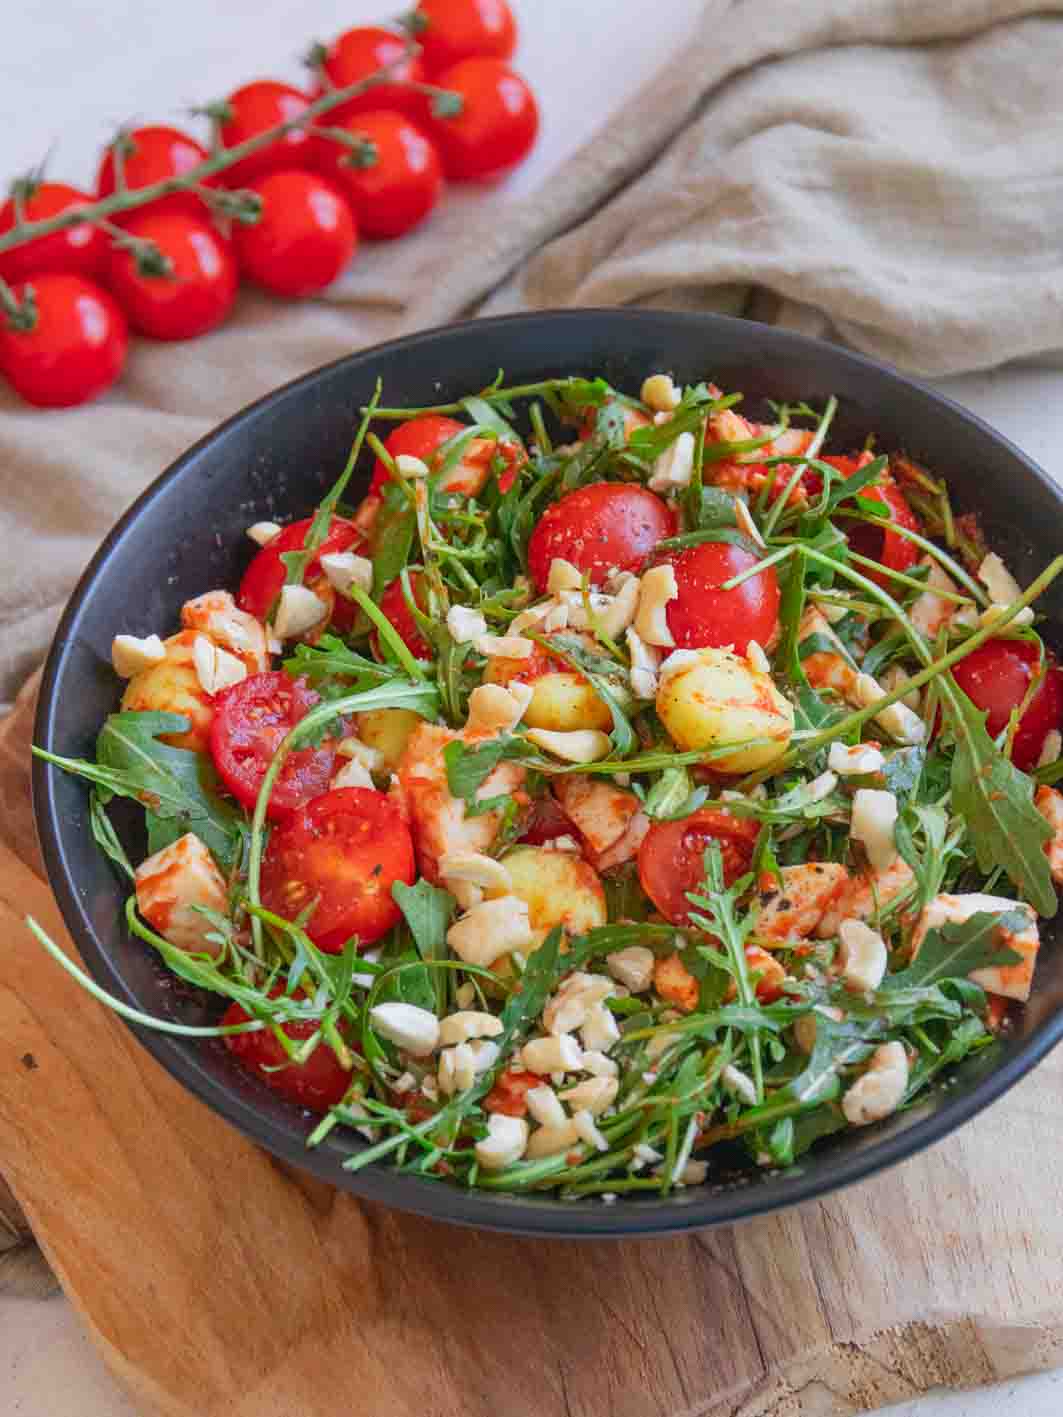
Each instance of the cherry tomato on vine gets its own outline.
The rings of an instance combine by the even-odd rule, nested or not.
[[[310,295],[330,285],[349,263],[357,244],[357,230],[348,203],[332,184],[316,174],[295,170],[272,173],[251,184],[250,190],[258,194],[262,202],[260,218],[253,224],[236,224],[234,238],[241,269],[248,277],[272,293],[292,297]]]
[[[158,340],[180,340],[199,336],[220,325],[231,310],[238,287],[237,267],[228,243],[210,224],[179,211],[146,211],[127,224],[128,236],[153,243],[170,267],[169,273],[147,274],[140,270],[135,252],[113,246],[109,262],[109,283],[133,329]]]
[[[316,901],[305,930],[320,949],[337,954],[351,936],[357,935],[362,946],[373,944],[399,921],[402,915],[391,894],[396,880],[412,885],[416,876],[412,838],[397,805],[383,793],[367,788],[337,788],[313,799],[272,830],[263,863],[261,892],[264,905],[291,920]]]
[[[561,557],[589,575],[592,585],[604,579],[611,568],[636,572],[652,554],[660,540],[675,533],[675,516],[666,503],[654,493],[635,484],[595,483],[568,493],[546,510],[532,534],[528,548],[528,568],[541,594],[546,590],[552,560]]]
[[[428,73],[433,76],[463,60],[475,57],[490,57],[505,61],[513,55],[517,38],[517,25],[507,0],[419,0],[416,8],[409,17],[408,23],[422,49],[422,58]]]
[[[281,741],[320,699],[302,678],[294,680],[281,670],[252,675],[215,695],[209,743],[212,759],[224,785],[243,807],[253,811],[265,773]],[[268,816],[277,821],[327,789],[334,768],[335,745],[327,739],[317,746],[298,750],[289,755],[275,785],[268,806]]]
[[[0,278],[11,284],[41,272],[66,272],[93,278],[101,274],[109,245],[105,234],[93,225],[83,224],[42,237],[0,254]],[[48,219],[77,206],[92,202],[91,196],[63,183],[42,182],[34,185],[21,202],[22,218],[29,222]],[[0,237],[12,229],[16,219],[16,204],[12,197],[0,206]]]
[[[904,572],[917,563],[921,553],[917,545],[906,537],[888,529],[889,523],[885,521],[880,525],[868,523],[847,523],[846,532],[850,548],[855,552],[877,562],[889,570]],[[877,485],[866,488],[860,496],[886,507],[890,519],[902,528],[919,532],[920,524],[894,480],[887,473]],[[871,453],[866,451],[857,456],[826,456],[821,459],[836,468],[847,478],[851,476],[873,460]],[[892,584],[890,578],[865,568],[856,567],[887,590]]]
[[[453,180],[478,180],[496,177],[523,160],[534,144],[540,123],[535,97],[524,79],[500,59],[475,58],[462,61],[436,77],[437,86],[457,93],[463,104],[457,115],[432,118],[431,131],[438,144],[447,176]]]
[[[388,585],[380,599],[380,609],[416,659],[427,661],[432,660],[434,656],[431,648],[422,636],[408,606],[403,592],[401,579],[397,578]],[[412,571],[409,578],[415,603],[423,610],[427,606],[423,577]],[[378,658],[382,658],[378,632],[373,631],[373,644]]]
[[[394,461],[401,455],[417,457],[431,467],[431,459],[440,446],[463,431],[467,426],[453,419],[439,415],[429,414],[416,417],[399,424],[384,441],[384,446]],[[379,457],[375,462],[369,490],[370,495],[379,493],[381,489],[389,480],[388,469]]]
[[[304,549],[306,536],[312,526],[312,518],[305,518],[289,524],[255,555],[243,576],[237,596],[238,606],[262,621],[266,618],[285,582],[287,568],[281,558],[282,553]],[[328,534],[308,564],[303,581],[309,582],[320,574],[321,555],[352,550],[357,552],[362,544],[362,537],[357,527],[348,519],[334,515],[330,521]],[[349,629],[357,609],[347,597],[337,596],[332,615],[332,624],[340,629]]]
[[[272,80],[256,80],[237,89],[224,101],[228,114],[220,128],[220,141],[225,148],[235,147],[303,113],[312,101],[308,94],[290,85]],[[314,140],[306,128],[294,128],[261,150],[225,170],[218,179],[228,188],[240,188],[271,172],[300,166],[307,160]]]
[[[421,223],[436,206],[443,188],[442,166],[433,142],[402,113],[380,110],[356,114],[342,125],[360,144],[353,152],[337,143],[318,140],[319,167],[350,200],[361,234],[378,239],[397,238]]]
[[[207,150],[192,138],[172,127],[156,125],[132,130],[116,139],[106,150],[98,171],[97,189],[100,199],[112,195],[117,188],[116,147],[122,152],[120,159],[126,187],[135,190],[174,177],[183,176],[207,158]],[[170,195],[150,204],[151,211],[183,211],[189,215],[203,219],[209,214],[206,203],[196,193],[182,192]],[[117,214],[111,219],[124,226],[134,215]],[[137,209],[135,216],[150,208]],[[205,185],[212,185],[215,179],[209,179]]]
[[[322,1040],[303,1063],[292,1062],[275,1036],[268,1028],[258,1031],[224,1036],[225,1045],[240,1065],[256,1076],[273,1091],[302,1107],[322,1113],[341,1101],[351,1083],[352,1073],[342,1067],[332,1048]],[[280,1025],[286,1036],[296,1042],[304,1041],[318,1031],[318,1022],[294,1020]],[[233,1002],[220,1020],[225,1027],[248,1022],[253,1018],[240,1004]],[[278,986],[270,991],[269,998],[280,998],[284,991]],[[342,1020],[338,1026],[342,1034],[345,1025]],[[295,997],[303,997],[300,991]]]
[[[110,387],[123,369],[128,346],[128,329],[119,305],[108,292],[77,274],[45,273],[35,276],[30,286],[21,282],[12,289],[16,299],[24,308],[28,290],[32,287],[36,316],[31,330],[18,329],[0,311],[0,370],[23,399],[40,407],[68,407],[88,401]]]
[[[988,712],[986,730],[993,738],[1006,728],[1012,711],[1020,706],[1038,670],[1039,652],[1036,644],[1022,640],[990,639],[974,650],[954,667],[952,676],[978,709]],[[1040,685],[1022,716],[1013,740],[1012,761],[1023,772],[1036,766],[1049,731],[1063,729],[1063,670],[1050,662]]]
[[[391,77],[406,83],[421,83],[426,78],[421,58],[413,55],[403,58],[407,46],[404,38],[378,26],[354,27],[343,33],[329,45],[322,59],[322,66],[334,88],[342,89],[367,78],[385,66],[396,65]],[[425,117],[426,105],[423,95],[398,83],[382,83],[328,112],[321,120],[324,125],[337,125],[356,113],[381,109],[398,110],[417,120]]]
[[[685,896],[697,888],[704,877],[704,854],[713,841],[720,845],[725,883],[728,887],[749,869],[759,831],[758,822],[736,817],[724,810],[705,807],[684,819],[654,822],[639,847],[638,868],[640,883],[661,914],[674,924],[686,925],[692,906]]]
[[[777,629],[780,593],[774,566],[766,569],[729,591],[720,587],[731,578],[757,564],[759,557],[742,547],[725,542],[703,542],[671,557],[678,595],[666,605],[666,619],[678,648],[691,649],[732,645],[742,654],[750,640],[756,640],[762,647],[771,642]]]

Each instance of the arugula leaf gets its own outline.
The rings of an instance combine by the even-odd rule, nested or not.
[[[1022,958],[1016,951],[998,946],[994,938],[1000,929],[1019,931],[1029,927],[1029,917],[1022,911],[978,912],[962,923],[949,922],[928,931],[915,958],[905,970],[886,976],[878,992],[885,993],[930,985],[946,979],[964,979],[976,970],[1018,963]]]
[[[613,726],[610,734],[615,756],[622,757],[634,751],[638,743],[637,737],[618,696],[618,686],[611,684],[608,675],[602,672],[603,667],[612,672],[617,668],[612,662],[588,653],[577,641],[564,637],[547,638],[529,631],[529,636],[588,680],[598,696],[610,711]]]
[[[913,913],[918,914],[940,892],[953,851],[946,846],[948,827],[948,816],[942,806],[927,804],[909,804],[901,813],[895,825],[895,841],[901,857],[912,868],[918,888],[914,901],[908,903]],[[917,843],[917,837],[921,842],[922,850]]]
[[[446,952],[446,933],[454,913],[456,904],[449,892],[433,886],[422,877],[413,887],[397,880],[392,887],[392,896],[402,912],[418,950],[423,958],[442,958]]]
[[[771,1128],[762,1128],[747,1134],[746,1143],[750,1154],[759,1162],[766,1155],[777,1168],[788,1168],[819,1139],[844,1129],[849,1125],[840,1106],[834,1102],[826,1102],[807,1111],[780,1118]]]
[[[374,522],[370,538],[373,566],[373,596],[378,597],[388,585],[396,579],[409,560],[416,529],[416,513],[412,501],[401,487],[389,482],[384,488],[382,504]]]
[[[549,994],[557,982],[559,957],[563,934],[561,927],[555,927],[540,947],[530,954],[523,974],[509,995],[501,1013],[502,1033],[496,1040],[503,1058],[512,1045],[521,1039],[539,1017]]]
[[[1001,865],[1015,886],[1041,917],[1054,917],[1058,902],[1043,844],[1052,836],[1050,827],[1032,803],[1032,780],[1018,769],[997,749],[985,729],[986,714],[978,710],[949,674],[945,682],[951,690],[946,701],[956,737],[956,748],[951,773],[952,799],[955,810],[964,818],[980,871],[986,874]]]
[[[523,747],[517,739],[507,736],[501,736],[470,747],[460,740],[453,741],[445,747],[443,755],[447,773],[448,787],[451,795],[466,802],[475,802],[476,793],[502,760],[515,755],[515,749]]]
[[[335,697],[367,689],[405,677],[401,669],[393,664],[381,664],[362,655],[347,646],[344,641],[332,634],[325,634],[313,645],[300,643],[295,646],[294,654],[284,661],[284,670],[295,678],[304,676],[326,696]],[[322,686],[320,681],[333,676],[342,678],[345,682],[334,687]]]
[[[788,1084],[787,1091],[802,1104],[821,1103],[833,1100],[841,1090],[840,1073],[842,1069],[865,1059],[871,1052],[876,1038],[883,1032],[883,1022],[875,1020],[861,1028],[847,1021],[838,1022],[817,1010],[815,1017],[816,1025],[815,1045],[804,1070]]]
[[[674,766],[664,769],[657,781],[643,799],[643,809],[650,818],[657,820],[672,820],[684,818],[701,806],[708,799],[708,788],[693,788],[689,774],[684,766]]]
[[[90,790],[89,804],[90,826],[93,838],[108,858],[132,880],[136,876],[107,812],[101,791],[97,785]]]
[[[488,403],[484,399],[477,397],[467,397],[460,402],[480,429],[487,429],[495,433],[500,441],[520,441],[511,425]]]

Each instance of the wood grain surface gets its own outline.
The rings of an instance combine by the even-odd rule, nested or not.
[[[1057,1362],[1063,1349],[1063,1132],[1058,1102],[1062,1060],[1057,1054],[987,1114],[937,1148],[876,1180],[797,1211],[683,1238],[623,1243],[547,1243],[456,1229],[366,1205],[278,1166],[181,1089],[120,1026],[47,959],[20,922],[29,910],[73,953],[46,885],[0,846],[0,1164],[62,1282],[113,1369],[144,1411],[182,1417],[379,1414],[383,1417],[645,1417],[659,1413],[730,1417],[822,1417],[859,1412],[941,1383],[976,1383]]]

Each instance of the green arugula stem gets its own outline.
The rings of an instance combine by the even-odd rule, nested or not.
[[[780,519],[787,507],[791,493],[800,481],[805,469],[805,463],[798,463],[782,493],[775,498],[768,511],[761,529],[765,541],[770,539]],[[817,457],[823,445],[838,408],[837,397],[830,395],[809,446],[801,456],[805,460]]]
[[[984,608],[989,604],[987,593],[967,572],[963,567],[931,540],[891,519],[872,516],[847,508],[838,508],[835,515],[877,526],[888,524],[888,531],[912,542],[937,561],[951,577],[966,588],[973,599]]]

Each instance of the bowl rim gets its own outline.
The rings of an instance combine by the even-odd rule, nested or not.
[[[896,1165],[942,1140],[1014,1087],[1063,1037],[1063,1010],[1041,1020],[1010,1056],[965,1091],[916,1123],[847,1154],[833,1151],[812,1169],[803,1166],[734,1187],[690,1188],[674,1196],[632,1205],[574,1205],[545,1194],[520,1195],[468,1190],[395,1172],[385,1161],[351,1174],[339,1170],[336,1150],[324,1147],[309,1151],[294,1133],[281,1130],[234,1089],[221,1088],[174,1037],[122,1020],[162,1067],[198,1099],[266,1151],[360,1197],[435,1220],[514,1234],[586,1239],[628,1238],[684,1233],[779,1211],[828,1195]],[[361,364],[475,330],[483,336],[541,322],[580,325],[589,318],[625,325],[664,322],[673,326],[713,327],[740,340],[749,338],[751,327],[786,353],[816,352],[869,373],[884,384],[947,409],[989,440],[1003,446],[1034,480],[1046,487],[1063,513],[1063,490],[1033,459],[976,414],[930,386],[864,354],[792,331],[708,312],[584,307],[530,312],[463,321],[412,333],[347,354],[294,378],[234,413],[191,445],[137,496],[101,543],[79,579],[65,607],[45,663],[34,724],[34,742],[54,751],[56,692],[83,607],[116,548],[146,510],[210,445],[300,388],[347,364]],[[35,823],[50,885],[67,929],[90,973],[105,987],[135,1003],[134,995],[95,933],[84,907],[68,857],[55,792],[60,770],[34,756],[32,763],[32,792]]]

